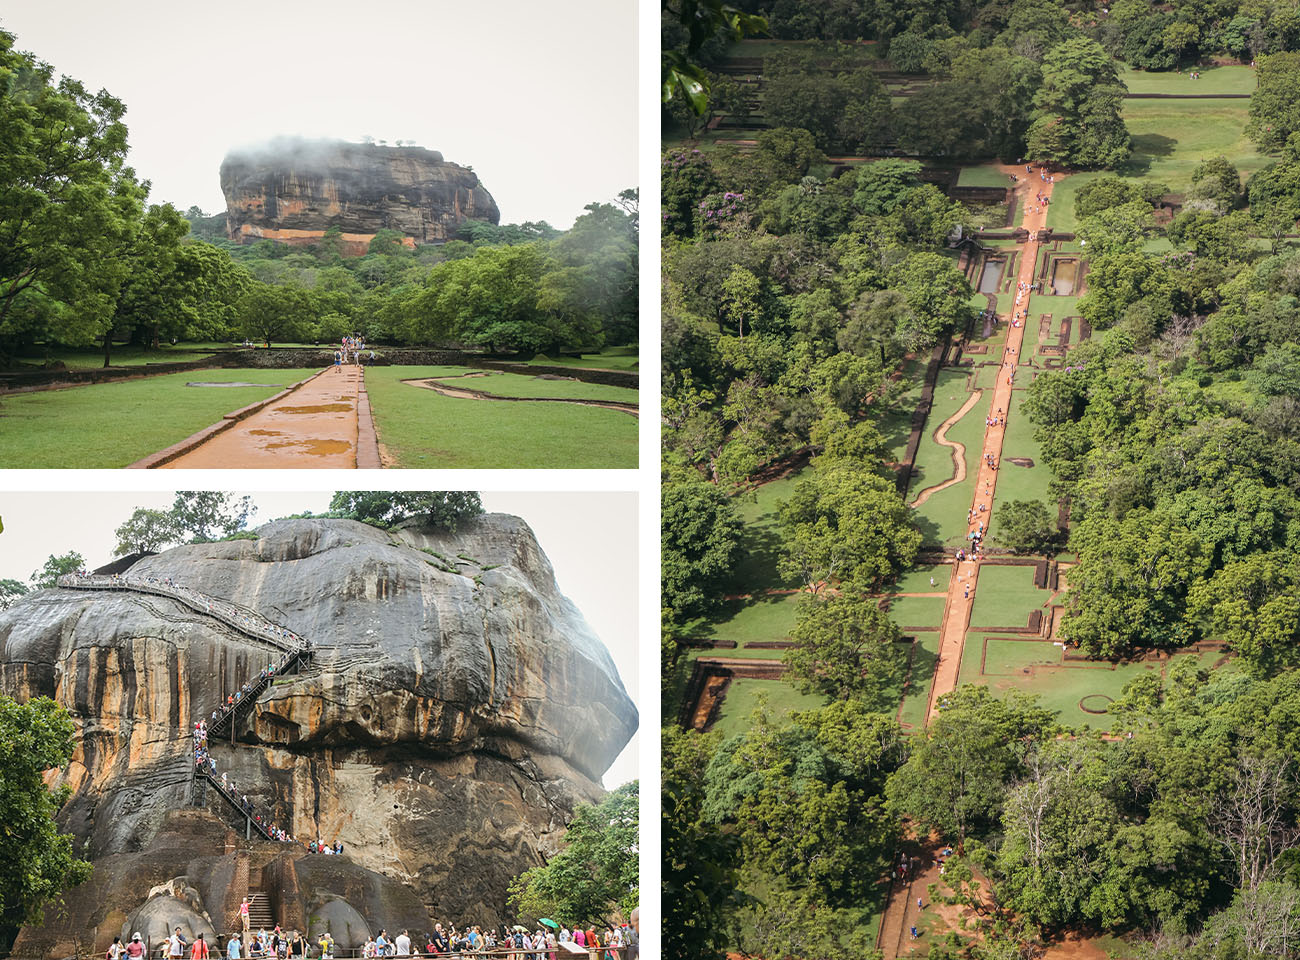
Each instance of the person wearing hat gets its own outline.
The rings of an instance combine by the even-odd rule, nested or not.
[[[235,931],[230,938],[227,947],[227,954],[228,960],[240,960],[241,954],[241,949],[240,934]]]
[[[133,960],[143,957],[145,953],[145,949],[139,931],[133,934],[131,942],[126,946],[125,951],[126,955]]]

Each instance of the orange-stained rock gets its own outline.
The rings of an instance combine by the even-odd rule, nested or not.
[[[403,234],[407,245],[441,242],[451,238],[465,220],[499,221],[498,207],[471,169],[445,161],[439,152],[417,147],[395,147],[283,138],[260,147],[233,151],[223,160],[220,175],[227,206],[227,228],[230,239],[242,242],[270,239],[295,245],[315,243],[331,226],[342,231],[341,251],[346,255],[362,255],[379,229],[395,230]]]

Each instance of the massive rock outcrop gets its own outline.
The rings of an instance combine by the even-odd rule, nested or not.
[[[227,230],[232,241],[249,242],[265,238],[293,244],[316,243],[331,226],[340,229],[345,254],[364,254],[370,241],[380,228],[401,231],[408,245],[438,242],[451,238],[465,220],[500,221],[496,203],[471,169],[446,161],[439,152],[417,147],[393,147],[332,141],[280,139],[263,146],[230,152],[221,165],[220,179],[227,206]]]
[[[93,930],[96,941],[116,935],[159,883],[197,890],[217,932],[227,932],[243,894],[263,888],[287,922],[354,910],[373,923],[417,926],[420,918],[488,923],[504,920],[508,880],[552,852],[576,803],[600,797],[599,777],[635,731],[637,716],[605,648],[556,585],[551,567],[525,523],[495,513],[467,523],[455,535],[413,527],[391,532],[346,520],[284,520],[261,527],[257,539],[180,547],[136,562],[126,576],[164,578],[248,608],[314,642],[315,656],[302,674],[278,678],[212,754],[251,799],[299,837],[343,841],[345,858],[310,856],[299,848],[245,841],[236,815],[210,795],[206,806],[193,807],[191,723],[282,654],[177,599],[134,591],[43,590],[0,613],[0,688],[15,697],[51,696],[71,711],[78,728],[77,752],[67,770],[51,778],[75,791],[60,815],[96,865],[96,877],[40,930],[27,930],[19,941],[33,956],[58,956],[69,950],[68,930]]]

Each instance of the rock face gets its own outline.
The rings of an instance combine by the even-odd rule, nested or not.
[[[345,254],[364,255],[370,240],[380,229],[400,230],[409,246],[448,240],[465,220],[500,221],[496,203],[471,169],[445,161],[440,152],[417,147],[392,147],[331,141],[282,139],[256,149],[231,152],[223,161],[219,175],[227,206],[227,228],[230,239],[246,243],[265,238],[300,245],[315,243],[331,226],[340,229]]]
[[[259,539],[180,547],[136,562],[126,576],[164,578],[247,607],[315,643],[315,658],[302,674],[277,679],[213,754],[255,804],[299,837],[343,841],[345,857],[306,856],[301,848],[245,841],[236,814],[211,796],[205,808],[192,806],[190,725],[281,654],[175,599],[142,593],[56,589],[31,594],[0,615],[0,690],[20,698],[48,694],[70,710],[79,728],[78,749],[67,771],[50,778],[75,790],[60,816],[96,865],[96,879],[68,898],[68,907],[19,939],[34,955],[57,956],[69,946],[59,929],[96,929],[100,953],[159,883],[198,889],[218,934],[230,931],[241,897],[260,886],[280,905],[282,921],[306,923],[316,909],[346,917],[349,906],[374,923],[419,926],[421,908],[434,921],[503,922],[508,881],[553,851],[576,803],[600,797],[599,777],[635,731],[638,716],[603,645],[556,586],[551,568],[526,524],[514,517],[487,514],[451,534],[412,527],[391,532],[344,520],[281,520],[259,529]]]

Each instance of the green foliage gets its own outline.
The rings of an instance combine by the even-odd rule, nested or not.
[[[904,658],[899,629],[874,600],[843,594],[826,597],[806,596],[799,604],[796,624],[790,635],[795,644],[783,656],[794,685],[803,693],[820,693],[837,700],[858,699],[873,705],[880,701],[882,691],[901,680]]]
[[[912,527],[910,512],[894,490],[894,482],[837,461],[815,470],[813,476],[799,481],[790,499],[781,505],[779,514],[783,538],[782,573],[797,578],[815,594],[832,581],[847,588],[872,589],[913,563],[922,535]]]
[[[1294,133],[1300,132],[1300,52],[1276,52],[1260,58],[1257,73],[1257,86],[1251,97],[1250,120],[1247,126],[1247,133],[1263,151],[1272,152],[1282,148]]]
[[[20,581],[12,579],[0,579],[0,611],[5,610],[29,591],[27,585]]]
[[[483,513],[480,496],[477,492],[457,491],[341,491],[334,494],[330,502],[330,510],[339,516],[384,528],[389,528],[407,519],[420,518],[425,525],[455,531],[460,524]]]
[[[795,51],[782,50],[764,60],[764,113],[773,126],[803,129],[810,132],[818,147],[824,149],[834,146],[850,149],[862,149],[878,141],[891,125],[892,111],[889,96],[873,70],[834,48]],[[833,60],[828,70],[822,63],[828,56]]]
[[[741,840],[733,833],[719,831],[714,824],[703,822],[702,813],[706,796],[700,772],[709,765],[715,740],[671,725],[663,728],[661,742],[661,810],[661,899],[663,914],[675,921],[664,925],[662,940],[664,956],[677,960],[712,960],[730,945],[731,913],[747,899],[739,891],[738,853]]]
[[[0,30],[0,139],[6,146],[0,157],[0,363],[6,363],[17,346],[47,337],[72,346],[94,343],[111,329],[117,296],[129,273],[124,254],[138,228],[144,191],[124,162],[128,147],[124,105],[105,91],[92,95],[80,82],[65,76],[55,82],[53,67],[15,49],[15,36]]]
[[[558,922],[609,925],[628,916],[639,903],[639,879],[638,784],[635,780],[612,791],[597,804],[579,804],[565,832],[562,849],[544,865],[527,870],[510,884],[509,901],[518,912],[530,917],[563,918]]]
[[[999,506],[998,529],[998,541],[1016,554],[1032,554],[1048,552],[1058,539],[1059,533],[1053,517],[1046,504],[1039,501],[1013,500]]]
[[[1042,84],[1034,96],[1034,118],[1027,135],[1027,153],[1037,161],[1074,168],[1115,168],[1128,158],[1130,150],[1130,137],[1122,117],[1122,101],[1126,91],[1119,79],[1113,60],[1097,42],[1083,38],[1073,38],[1053,47],[1042,61]]]
[[[63,766],[72,758],[74,726],[66,711],[48,697],[37,697],[21,704],[9,696],[0,695],[0,741],[6,748],[0,755],[0,810],[4,811],[5,826],[0,835],[0,931],[10,931],[24,924],[41,923],[44,907],[65,889],[89,880],[92,865],[74,856],[72,837],[61,833],[53,817],[72,792],[66,784],[51,792],[43,778],[46,772]]]
[[[789,887],[830,906],[850,905],[868,889],[891,855],[896,829],[877,799],[882,783],[899,762],[899,732],[893,718],[871,713],[859,702],[842,701],[823,709],[797,714],[791,727],[777,728],[761,702],[746,733],[721,744],[703,774],[708,799],[701,813],[709,822],[729,824],[740,839],[748,866],[780,876]]]
[[[885,789],[890,811],[896,816],[909,818],[925,831],[934,830],[961,843],[969,836],[983,836],[998,823],[1010,784],[1024,775],[1032,739],[1053,735],[1056,726],[1051,714],[1037,706],[1034,700],[1014,694],[1006,700],[998,700],[983,686],[962,686],[939,702],[939,712],[922,735],[912,738],[908,759],[889,780]]]
[[[42,567],[32,573],[30,577],[31,589],[54,588],[60,577],[83,569],[85,565],[85,558],[75,550],[61,555],[50,555]]]
[[[181,535],[177,527],[177,516],[173,512],[147,508],[136,508],[128,519],[118,526],[114,534],[118,541],[114,549],[114,556],[124,556],[136,553],[158,552],[164,546],[177,542]]]
[[[187,536],[195,543],[210,542],[221,539],[244,528],[255,509],[249,496],[237,497],[231,493],[216,491],[177,491],[170,513],[176,538],[180,539]]]
[[[700,482],[665,484],[662,491],[662,525],[664,533],[661,550],[661,603],[680,621],[711,613],[717,609],[727,588],[733,583],[740,550],[741,523],[733,500],[714,485]]]

